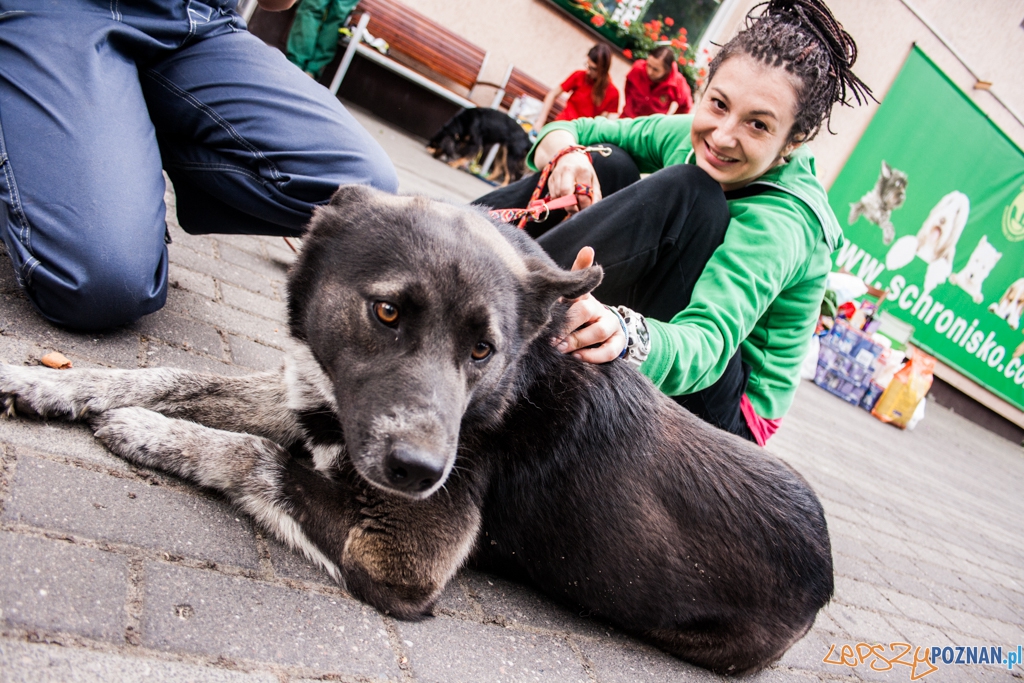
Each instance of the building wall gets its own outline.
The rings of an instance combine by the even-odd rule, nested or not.
[[[859,45],[859,57],[854,71],[871,87],[879,101],[883,99],[915,42],[1016,143],[1024,148],[1024,126],[996,97],[1002,99],[1020,118],[1024,118],[1024,27],[1024,0],[984,0],[976,4],[957,0],[829,0],[830,8]],[[553,87],[583,64],[586,52],[598,39],[544,0],[416,0],[413,7],[491,51],[486,70],[487,80],[500,79],[510,63]],[[827,186],[832,184],[878,107],[873,104],[859,108],[835,107],[831,127],[835,135],[823,131],[809,144],[818,158],[820,175]],[[718,28],[705,38],[722,45],[741,27],[744,15],[758,0],[723,0]],[[617,55],[612,68],[612,79],[621,90],[629,62]],[[480,88],[475,99],[486,105],[493,93]],[[978,79],[993,83],[991,91],[973,89]],[[974,73],[961,63],[954,51],[966,61]],[[951,47],[944,45],[937,31]]]
[[[558,86],[571,72],[584,68],[587,53],[600,39],[545,0],[417,0],[409,4],[422,13],[489,51],[488,61],[485,66],[484,80],[498,82],[511,64],[551,87]],[[615,53],[611,71],[612,80],[621,91],[630,62]],[[478,87],[473,99],[481,104],[488,105],[494,90]]]

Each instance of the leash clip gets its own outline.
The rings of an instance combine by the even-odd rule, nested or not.
[[[603,157],[609,157],[612,153],[611,148],[604,145],[591,145],[593,146],[588,146],[582,149],[582,151],[589,153],[595,152],[599,154]]]

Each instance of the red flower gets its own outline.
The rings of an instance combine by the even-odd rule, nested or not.
[[[674,20],[670,17],[666,17],[664,20],[665,25],[669,26],[673,26],[674,24]]]
[[[598,14],[593,16],[590,21],[594,25],[597,27],[601,27],[605,24],[605,20],[604,16]]]
[[[667,37],[664,35],[660,35],[658,39],[659,41],[663,42],[667,41]]]
[[[705,68],[701,68],[698,72],[698,75],[700,79],[701,79],[705,78],[707,74],[707,70]]]
[[[623,50],[623,55],[628,59],[632,59],[633,57],[632,51],[630,49],[627,49]]]

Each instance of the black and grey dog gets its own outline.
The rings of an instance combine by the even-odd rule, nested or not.
[[[133,463],[166,471],[220,491],[269,531],[325,568],[355,596],[401,619],[426,616],[447,582],[467,562],[532,583],[558,600],[597,615],[687,661],[730,675],[756,670],[776,660],[808,630],[834,590],[830,542],[820,502],[803,478],[768,452],[694,418],[623,362],[592,366],[562,355],[549,342],[564,320],[566,301],[592,290],[602,278],[601,268],[561,271],[521,230],[495,225],[472,209],[349,186],[317,212],[289,280],[290,349],[283,372],[225,378],[172,369],[62,371],[0,365],[0,411],[88,421],[111,451]]]
[[[500,144],[502,148],[495,162],[491,179],[496,180],[500,178],[503,185],[520,179],[524,173],[526,156],[531,147],[529,136],[513,118],[498,110],[483,108],[463,109],[448,121],[429,141],[427,147],[436,159],[444,158],[450,165],[458,166],[474,159],[483,151],[489,150],[493,144]]]

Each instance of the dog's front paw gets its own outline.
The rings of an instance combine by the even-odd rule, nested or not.
[[[72,393],[64,387],[62,371],[36,367],[25,367],[0,364],[0,414],[7,416],[45,417],[78,418],[85,407],[77,405]]]
[[[174,423],[180,422],[144,408],[134,407],[127,407],[109,410],[91,417],[89,421],[94,430],[95,435],[111,452],[128,461],[136,464],[165,470],[168,451],[175,451]]]

